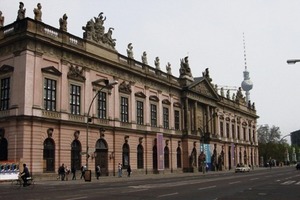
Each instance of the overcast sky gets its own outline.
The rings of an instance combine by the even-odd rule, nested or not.
[[[63,0],[24,0],[26,11],[26,17],[34,18],[33,10],[38,2],[42,4],[42,21],[54,27],[59,28],[59,20],[65,12],[68,17],[68,32],[79,37],[83,34],[82,26],[101,12],[107,17],[104,25],[107,31],[109,27],[114,27],[113,36],[117,41],[116,48],[119,53],[126,55],[126,50],[128,43],[133,43],[134,58],[140,61],[143,50],[147,52],[149,65],[154,66],[154,58],[158,56],[160,60],[161,68],[164,72],[166,64],[170,61],[173,75],[179,76],[180,59],[188,55],[193,77],[200,77],[207,67],[214,84],[232,87],[240,87],[245,67],[244,59],[243,32],[245,36],[247,68],[254,86],[250,93],[251,102],[254,102],[259,116],[258,125],[268,124],[280,127],[282,137],[293,131],[300,129],[299,116],[300,112],[300,63],[293,65],[288,65],[285,60],[293,58],[300,58],[300,0],[176,0]],[[5,25],[12,24],[16,19],[20,0],[0,0],[0,8],[5,18]]]

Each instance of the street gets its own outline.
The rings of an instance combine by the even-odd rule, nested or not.
[[[39,199],[43,200],[54,199],[74,200],[83,199],[107,199],[111,200],[118,199],[170,199],[174,200],[181,199],[203,199],[207,200],[228,199],[273,199],[286,199],[293,200],[300,199],[300,172],[293,167],[270,168],[265,168],[243,173],[225,172],[210,172],[204,175],[200,173],[193,174],[167,175],[146,175],[143,177],[124,177],[120,178],[114,177],[105,177],[99,180],[94,180],[91,182],[83,182],[82,180],[72,181],[37,181],[34,189],[24,188],[16,189],[11,187],[9,183],[0,183],[0,193],[2,199],[16,199],[22,197],[22,199]]]

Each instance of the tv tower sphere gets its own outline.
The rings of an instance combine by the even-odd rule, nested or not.
[[[253,84],[251,80],[250,81],[249,73],[246,69],[243,73],[244,73],[244,80],[243,80],[241,85],[243,90],[247,92],[248,92],[253,88]]]

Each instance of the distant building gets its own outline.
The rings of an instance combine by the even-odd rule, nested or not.
[[[290,135],[291,139],[291,145],[293,146],[297,146],[295,145],[300,146],[300,130],[298,130],[290,133],[292,134]]]
[[[234,98],[219,95],[206,68],[201,77],[193,77],[186,56],[181,62],[180,77],[176,77],[157,68],[120,54],[115,48],[115,40],[112,36],[113,27],[106,32],[103,23],[105,19],[100,12],[99,17],[87,22],[83,38],[76,37],[62,29],[52,27],[40,21],[26,18],[0,28],[0,160],[22,161],[28,165],[33,173],[56,173],[58,166],[62,164],[79,169],[83,165],[88,164],[88,168],[92,170],[99,164],[103,175],[116,175],[118,163],[122,163],[125,169],[129,164],[134,172],[143,174],[152,173],[196,172],[200,170],[203,157],[199,156],[202,150],[206,153],[206,161],[212,170],[229,170],[239,163],[257,166],[259,157],[256,127],[257,114],[254,105],[250,105],[239,90]],[[108,87],[113,82],[119,84]]]

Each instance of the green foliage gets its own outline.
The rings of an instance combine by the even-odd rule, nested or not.
[[[270,157],[280,162],[284,162],[285,160],[286,152],[287,148],[289,151],[289,145],[288,145],[286,140],[282,138],[281,140],[281,135],[280,128],[273,125],[270,129],[269,125],[263,125],[258,128],[257,132],[258,136],[259,154],[263,157],[265,162],[267,162],[268,161]]]

